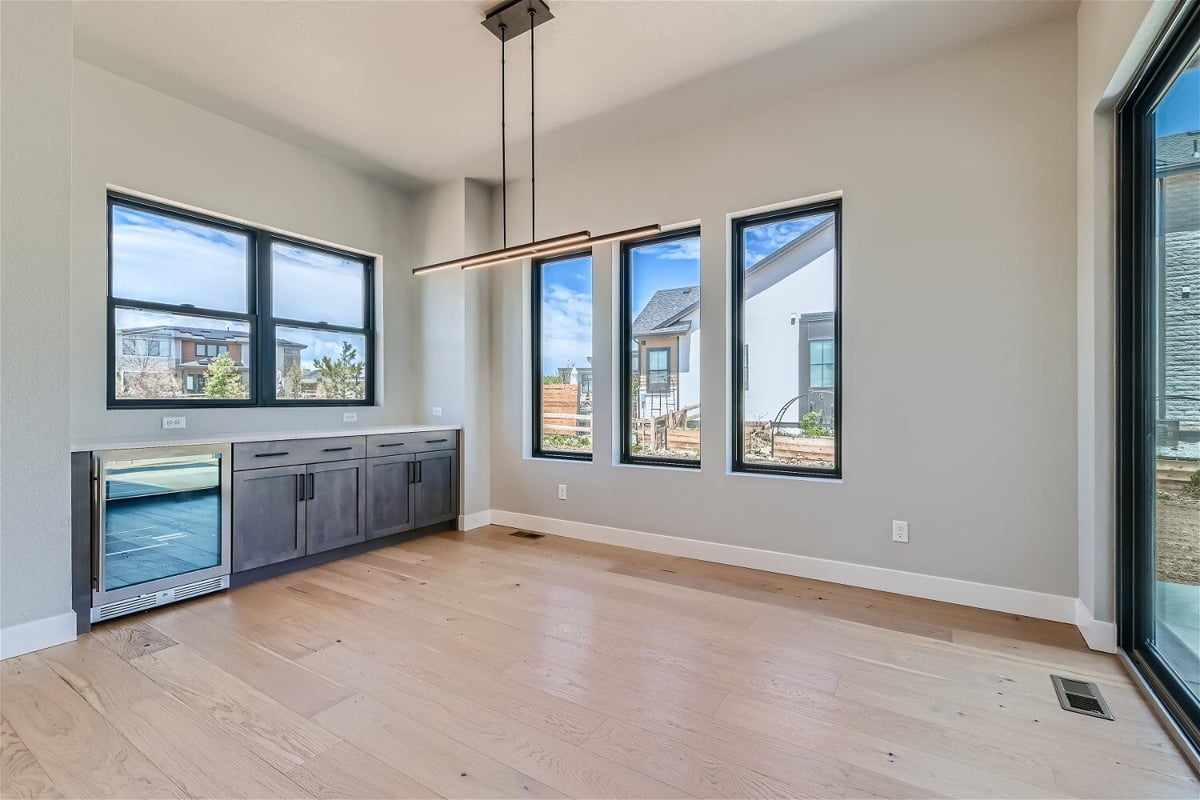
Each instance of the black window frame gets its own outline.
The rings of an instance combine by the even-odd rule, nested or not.
[[[1156,404],[1147,399],[1147,387],[1158,387],[1157,316],[1157,215],[1154,108],[1194,53],[1200,37],[1200,1],[1181,5],[1117,108],[1116,435],[1116,584],[1118,645],[1193,746],[1200,751],[1200,703],[1153,644],[1155,563],[1154,558]]]
[[[702,238],[702,226],[690,226],[649,237],[621,242],[620,258],[618,324],[620,334],[619,374],[619,400],[617,404],[621,442],[619,456],[620,464],[701,469],[702,456],[693,459],[635,454],[632,450],[632,378],[636,351],[629,346],[635,342],[632,331],[634,317],[632,311],[632,253],[634,249],[692,238]],[[649,380],[649,349],[664,349],[668,350],[668,377],[670,373],[670,348],[648,348],[646,363],[647,384]],[[637,346],[637,367],[641,371],[640,345]],[[699,295],[703,296],[703,279]],[[676,358],[681,358],[677,351]]]
[[[593,315],[595,294],[594,275],[594,253],[589,247],[580,250],[539,259],[532,259],[530,263],[531,304],[530,315],[531,324],[532,384],[531,400],[532,416],[532,436],[531,457],[542,459],[593,462],[596,445],[594,433],[591,437],[591,452],[548,450],[542,447],[542,388],[543,384],[541,346],[542,269],[545,265],[587,257],[592,271],[592,287]],[[593,371],[593,391],[595,377]]]
[[[279,234],[271,233],[260,238],[259,269],[260,296],[259,307],[265,334],[259,359],[266,358],[271,365],[271,370],[262,370],[258,376],[261,395],[270,397],[270,401],[264,404],[277,407],[314,407],[375,406],[376,369],[374,314],[374,258]],[[315,251],[361,263],[364,269],[363,310],[364,327],[358,328],[319,321],[313,322],[273,316],[273,270],[271,246],[276,242]],[[276,397],[275,364],[277,330],[279,326],[364,336],[365,341],[363,357],[365,374],[364,398],[360,399],[281,399]]]
[[[375,406],[376,367],[375,348],[375,257],[338,249],[244,224],[128,194],[109,190],[106,200],[107,269],[106,406],[108,410],[342,406]],[[271,315],[271,244],[275,241],[305,247],[362,263],[364,268],[364,329],[354,329],[300,322],[301,327],[355,332],[366,336],[365,355],[366,386],[362,400],[328,399],[286,400],[275,397],[275,328],[277,322],[292,323],[288,320],[276,320]],[[247,237],[246,270],[246,312],[234,312],[181,304],[165,303],[113,296],[113,213],[115,207],[123,207],[238,234]],[[250,327],[246,346],[253,359],[247,378],[248,397],[244,399],[221,399],[201,400],[183,395],[177,398],[123,398],[116,395],[116,366],[119,355],[116,351],[116,314],[118,309],[130,309],[243,323]]]
[[[797,205],[733,219],[731,230],[731,356],[732,467],[732,471],[738,473],[837,480],[843,477],[843,432],[845,425],[843,406],[844,385],[843,376],[844,363],[842,286],[843,256],[842,251],[843,205],[841,197],[833,199]],[[835,279],[835,305],[833,316],[835,358],[834,417],[834,466],[828,469],[799,465],[765,464],[746,460],[744,448],[744,388],[748,358],[745,338],[744,287],[744,233],[746,228],[830,213],[834,215]]]

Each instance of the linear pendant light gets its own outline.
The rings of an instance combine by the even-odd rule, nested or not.
[[[502,249],[437,263],[413,269],[413,275],[423,275],[447,269],[478,269],[535,257],[542,258],[585,250],[595,245],[650,236],[662,230],[657,223],[594,236],[587,230],[536,241],[536,153],[534,91],[534,28],[554,18],[545,0],[507,0],[486,14],[482,24],[501,40],[501,121]],[[510,247],[507,243],[507,169],[505,81],[505,47],[510,36],[518,36],[526,32],[530,33],[531,207],[531,242]]]

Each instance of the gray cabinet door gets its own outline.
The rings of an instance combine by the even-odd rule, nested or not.
[[[232,571],[239,572],[305,555],[306,471],[304,465],[254,470],[234,473],[232,485]]]
[[[312,554],[362,541],[365,535],[365,482],[366,460],[361,460],[308,465],[306,526],[307,553]]]
[[[367,464],[367,525],[366,538],[370,539],[407,531],[414,528],[412,482],[414,471],[414,455],[408,454],[368,459]]]
[[[457,454],[456,450],[442,450],[434,452],[418,453],[415,458],[416,480],[414,487],[414,520],[417,527],[455,519],[458,513],[457,483],[458,479]]]

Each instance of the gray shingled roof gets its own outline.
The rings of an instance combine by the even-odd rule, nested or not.
[[[1155,154],[1156,164],[1159,169],[1195,164],[1200,166],[1200,131],[1190,131],[1184,133],[1158,138],[1155,143]]]
[[[653,335],[668,335],[685,334],[690,330],[691,322],[679,322],[680,318],[698,305],[700,297],[699,285],[658,290],[634,320],[632,331],[634,337]]]

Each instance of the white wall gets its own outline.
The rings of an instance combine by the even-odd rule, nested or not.
[[[70,613],[69,410],[69,313],[71,114],[72,49],[71,8],[68,3],[4,3],[0,4],[0,104],[0,161],[4,167],[0,194],[0,485],[0,655],[57,643],[74,636],[74,620]]]
[[[87,64],[76,60],[73,117],[71,305],[71,438],[81,443],[147,438],[164,439],[158,410],[105,410],[106,229],[105,202],[107,186],[119,187],[305,237],[379,255],[378,282],[379,405],[358,410],[358,426],[413,422],[413,330],[411,326],[412,209],[409,197],[383,183],[301,149]],[[248,432],[354,429],[341,421],[341,408],[276,409],[188,409],[186,437]]]
[[[1080,600],[1095,620],[1115,621],[1115,489],[1113,465],[1115,458],[1115,305],[1115,106],[1174,4],[1168,0],[1128,0],[1121,2],[1084,1],[1077,12],[1077,289],[1078,531]]]
[[[538,175],[539,230],[543,236],[584,228],[600,232],[652,221],[702,220],[704,466],[698,473],[616,465],[602,447],[591,464],[524,459],[527,323],[522,313],[527,279],[515,265],[494,269],[493,323],[492,508],[921,573],[1076,597],[1075,282],[1075,40],[1073,20],[1065,20],[873,76],[823,88],[766,109],[611,150],[575,153],[571,161],[546,164]],[[728,213],[836,191],[844,192],[844,482],[826,482],[729,475],[729,438],[721,428],[728,415]],[[613,354],[613,247],[594,252],[597,444],[611,441]],[[911,544],[891,544],[890,519],[911,521]],[[930,379],[910,390],[913,354],[920,353]],[[513,211],[528,207],[525,185],[516,181],[510,194]],[[554,499],[558,483],[569,484],[569,501]]]

